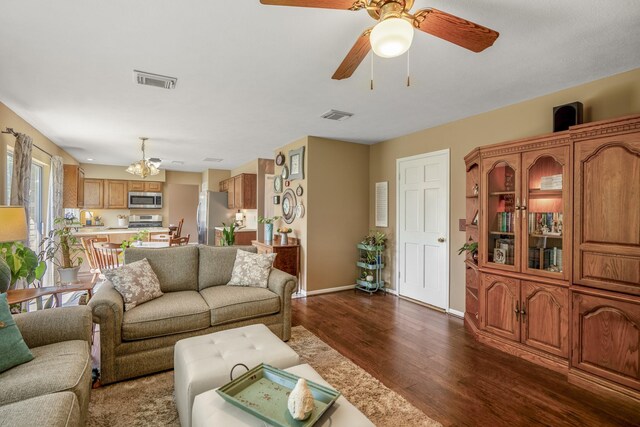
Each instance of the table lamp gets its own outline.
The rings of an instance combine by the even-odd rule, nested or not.
[[[0,243],[13,242],[27,239],[27,229],[25,208],[21,206],[0,206]],[[11,281],[11,271],[3,256],[0,256],[0,293],[6,292],[10,285]]]

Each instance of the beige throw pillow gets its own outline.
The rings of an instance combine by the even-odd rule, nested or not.
[[[276,254],[256,254],[241,250],[238,250],[236,256],[231,279],[228,284],[232,286],[245,286],[267,288],[270,273]]]
[[[159,297],[163,295],[158,278],[151,267],[146,258],[123,266],[113,270],[109,270],[104,273],[106,278],[111,281],[114,287],[122,296],[125,304],[124,307],[125,311],[130,310],[136,306]]]

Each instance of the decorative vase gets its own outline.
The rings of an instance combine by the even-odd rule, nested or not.
[[[283,245],[288,245],[288,233],[280,233],[281,241],[280,239],[280,244]]]
[[[367,275],[366,277],[366,281],[369,282],[373,282],[374,278],[373,275]]]
[[[124,228],[128,227],[128,219],[126,218],[118,218],[118,227],[124,227]]]
[[[273,238],[273,223],[265,223],[264,226],[264,234],[265,243],[269,245],[272,244]]]
[[[76,266],[78,267],[66,268],[60,268],[57,270],[60,277],[60,282],[65,284],[68,283],[76,282],[77,281],[78,273],[80,266]]]
[[[292,417],[296,420],[301,421],[307,419],[313,411],[314,407],[314,398],[304,378],[299,378],[297,384],[291,392],[288,399],[288,409]]]

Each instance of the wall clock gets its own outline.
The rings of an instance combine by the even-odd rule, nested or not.
[[[296,210],[297,202],[295,194],[292,189],[286,189],[282,197],[282,205],[283,219],[287,224],[291,224],[294,220],[296,215]]]
[[[278,175],[279,176],[275,176],[274,181],[274,192],[277,193],[281,193],[283,188],[283,186],[282,177]]]
[[[289,169],[285,164],[281,172],[281,177],[286,180],[289,176]]]
[[[285,161],[285,157],[283,153],[281,151],[276,157],[275,161],[276,165],[280,166],[284,165]]]

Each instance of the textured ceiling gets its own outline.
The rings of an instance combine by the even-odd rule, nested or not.
[[[258,157],[271,157],[274,149],[303,136],[312,135],[364,143],[374,143],[500,107],[613,74],[640,67],[640,3],[636,0],[482,0],[416,0],[413,10],[431,6],[497,30],[501,35],[493,46],[479,55],[423,33],[416,33],[411,51],[411,88],[406,88],[406,57],[374,60],[375,91],[369,91],[371,60],[368,56],[349,80],[336,81],[329,79],[359,34],[375,22],[365,12],[262,6],[258,0],[195,0],[179,2],[163,0],[57,1],[33,0],[2,0],[0,7],[0,100],[82,162],[91,157],[96,163],[124,165],[140,157],[137,136],[149,136],[147,156],[163,158],[169,169],[199,171],[208,168],[232,168]],[[174,91],[134,85],[132,69],[179,77]],[[356,114],[344,123],[324,120],[318,116],[332,108]],[[203,163],[205,157],[224,158],[222,163]],[[183,161],[183,166],[170,165],[172,160]]]

